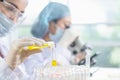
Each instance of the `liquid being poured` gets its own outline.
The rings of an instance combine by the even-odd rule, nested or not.
[[[51,65],[54,67],[58,65],[56,58],[56,54],[55,50],[56,46],[55,46],[54,42],[48,42],[43,45],[41,46],[32,45],[34,46],[28,46],[27,48],[28,50],[32,50],[43,49],[49,47],[51,50],[52,54],[52,58]]]
[[[56,46],[54,46],[54,48],[53,46],[51,50],[52,52],[52,58],[51,65],[54,67],[58,66],[57,60],[56,59],[56,55],[55,50]]]

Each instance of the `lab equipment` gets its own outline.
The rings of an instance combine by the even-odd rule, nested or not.
[[[33,79],[38,80],[88,80],[87,77],[88,73],[89,75],[88,68],[84,66],[58,66],[56,67],[51,67],[43,68],[39,68],[35,69],[34,73],[35,71],[35,77],[34,75],[35,78]]]
[[[34,78],[36,80],[89,80],[90,71],[89,73],[90,65],[90,53],[92,53],[88,50],[86,50],[86,58],[85,56],[86,61],[84,65],[79,65],[81,66],[75,65],[62,65],[58,63],[60,62],[57,62],[57,66],[56,67],[56,62],[57,60],[55,59],[56,60],[55,62],[55,66],[50,66],[48,65],[44,67],[39,67],[34,70],[34,75],[35,73]],[[54,61],[55,56],[54,58],[55,54],[54,52],[53,55],[53,59]]]
[[[54,42],[47,42],[41,46],[35,46],[37,45],[29,46],[27,48],[28,50],[41,49],[43,49],[49,47],[53,47],[55,45]]]
[[[58,65],[56,60],[53,59],[52,62],[52,66],[54,66],[54,67]]]
[[[57,61],[55,60],[55,56],[56,57],[54,53],[53,54],[55,47],[55,43],[53,42],[47,42],[41,46],[35,46],[37,45],[29,46],[28,45],[28,50],[34,50],[39,49],[43,49],[48,47],[51,48],[52,56],[51,66],[55,66],[54,67],[58,65]]]
[[[72,61],[71,60],[71,64],[75,64],[79,65],[77,64],[84,65],[88,62],[89,62],[90,65],[90,63],[89,60],[87,62],[86,59],[91,59],[90,58],[90,55],[87,53],[91,53],[92,49],[91,46],[90,46],[87,44],[86,44],[82,41],[81,40],[78,35],[70,45],[67,46],[69,47],[67,47],[69,51],[70,51],[72,56],[82,55],[81,56],[83,57],[80,57],[79,62],[77,61],[78,62]],[[88,57],[89,58],[87,58],[87,57]]]
[[[78,54],[86,55],[86,51],[92,51],[93,50],[91,45],[86,44],[82,41],[81,40],[79,37],[76,37],[72,43],[68,46],[68,48],[73,56],[76,56]],[[95,56],[96,57],[101,53],[97,52],[91,56],[90,59],[90,66],[92,66],[96,64]],[[86,61],[85,56],[83,59],[79,61],[80,62],[76,64],[80,65],[84,65]],[[74,64],[74,63],[73,62],[73,64]]]
[[[55,47],[56,46],[52,47],[52,58],[51,65],[54,67],[58,66],[58,64],[56,58],[56,54],[54,50],[55,50]]]

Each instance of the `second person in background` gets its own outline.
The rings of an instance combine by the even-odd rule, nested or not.
[[[65,5],[55,2],[51,2],[43,9],[38,18],[34,24],[31,31],[32,35],[35,37],[44,39],[46,41],[52,41],[56,43],[56,47],[53,53],[54,55],[55,53],[55,58],[59,64],[64,65],[70,65],[72,60],[76,60],[74,59],[73,59],[70,52],[66,49],[62,47],[63,46],[58,44],[58,43],[64,34],[64,33],[66,30],[66,29],[70,28],[71,22],[71,14],[69,8]],[[43,67],[52,60],[52,55],[50,50],[48,49],[44,49],[42,52],[42,54],[37,54],[30,57],[23,63],[25,64],[23,64],[26,69],[25,69],[28,75],[32,74],[32,72],[33,68],[37,67],[41,67],[41,66]],[[30,65],[32,66],[29,66]]]
[[[42,38],[47,41],[54,41],[55,43],[59,42],[59,41],[63,35],[65,31],[65,30],[69,28],[71,23],[71,16],[70,11],[68,7],[62,4],[54,2],[49,3],[44,9],[43,9],[38,18],[38,19],[34,24],[31,31],[33,36],[37,37],[38,38]]]

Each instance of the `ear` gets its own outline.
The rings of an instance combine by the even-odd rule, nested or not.
[[[55,24],[56,26],[55,22],[51,21],[49,23],[49,32],[53,34],[57,33],[56,32],[56,28]]]

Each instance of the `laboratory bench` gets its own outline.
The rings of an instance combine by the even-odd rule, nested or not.
[[[93,67],[95,68],[91,68],[91,73],[93,73],[90,78],[90,80],[120,80],[120,68],[105,68],[97,67]]]

